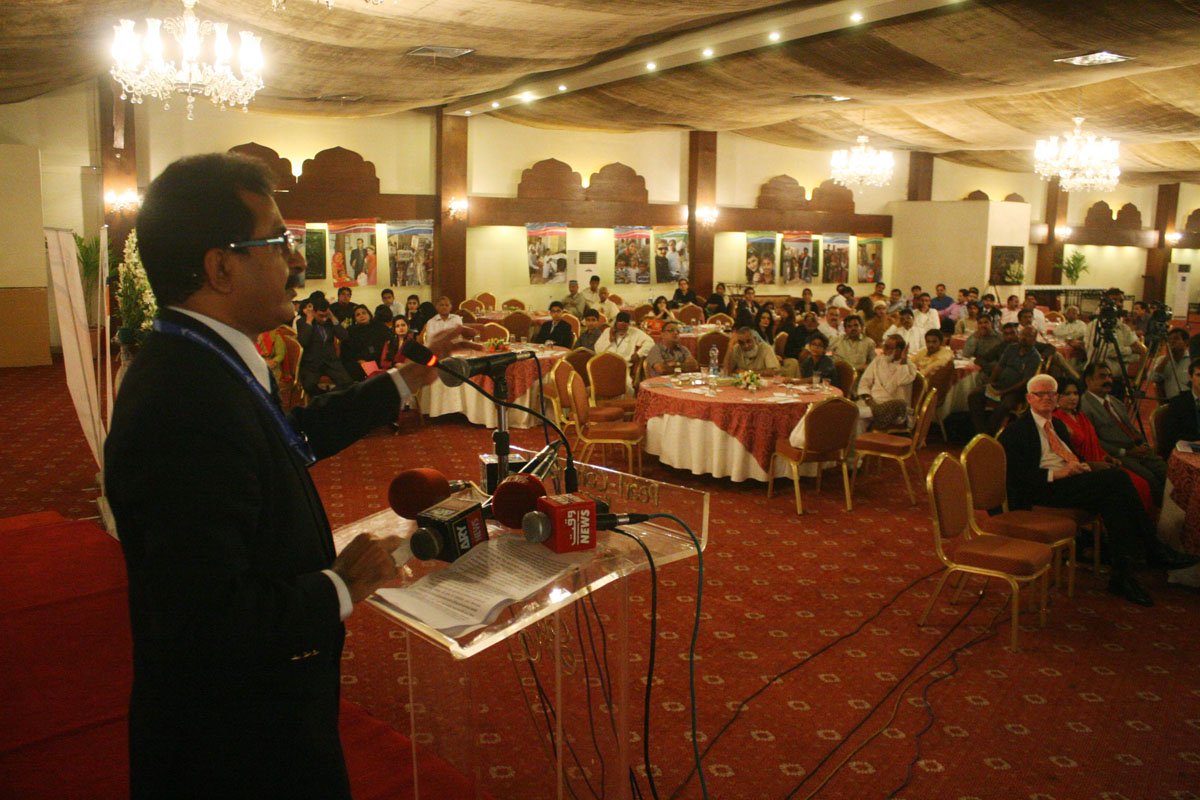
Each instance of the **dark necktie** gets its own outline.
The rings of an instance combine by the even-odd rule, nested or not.
[[[1113,406],[1110,398],[1105,397],[1104,402],[1106,410],[1115,423],[1120,427],[1124,434],[1134,442],[1140,442],[1141,438],[1135,430],[1122,419],[1117,413]]]

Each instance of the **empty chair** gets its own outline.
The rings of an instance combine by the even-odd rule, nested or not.
[[[783,359],[789,334],[785,331],[780,331],[774,338],[774,351],[779,359]]]
[[[577,433],[578,461],[586,461],[595,446],[613,444],[622,446],[627,452],[628,472],[639,475],[641,471],[641,444],[644,435],[639,425],[632,422],[617,422],[597,421],[594,412],[588,401],[588,390],[579,374],[572,374],[569,385],[571,406]],[[635,470],[634,459],[635,450],[637,457],[637,465]]]
[[[495,310],[496,306],[496,298],[491,292],[482,292],[476,295],[475,299],[480,302],[484,310]]]
[[[580,320],[572,314],[568,313],[563,313],[562,318],[571,328],[573,336],[572,341],[578,338],[581,328]]]
[[[858,374],[856,369],[848,362],[840,358],[834,358],[834,365],[837,372],[837,387],[842,391],[845,396],[849,397],[857,380]]]
[[[550,375],[555,385],[554,396],[554,406],[559,416],[556,420],[565,432],[575,427],[575,419],[571,404],[570,387],[572,376],[579,374],[568,360],[564,359],[558,362]],[[595,422],[615,422],[623,420],[623,412],[618,408],[593,408],[589,418]]]
[[[617,306],[620,307],[624,304],[623,300],[619,295],[613,294],[609,294],[609,300]]]
[[[502,308],[505,310],[526,310],[526,305],[522,300],[515,298],[511,298],[503,301]]]
[[[730,338],[727,334],[717,331],[710,331],[699,338],[697,344],[697,359],[702,368],[707,368],[711,347],[716,346],[718,350],[718,364],[723,364],[729,346]]]
[[[523,311],[514,311],[506,316],[500,323],[510,334],[514,339],[521,340],[526,340],[530,337],[533,324],[532,317]]]
[[[477,319],[473,312],[464,308],[460,308],[459,315],[465,324],[476,323]]]
[[[485,341],[496,339],[502,340],[504,342],[508,342],[510,338],[509,330],[499,323],[490,322],[483,325],[482,339]]]
[[[460,303],[459,307],[460,311],[468,311],[475,314],[485,309],[482,302],[477,299],[469,298]]]
[[[805,435],[804,448],[794,448],[786,435],[777,439],[768,474],[767,485],[767,497],[772,498],[775,475],[775,460],[781,458],[788,461],[794,486],[797,515],[803,515],[799,470],[800,463],[817,463],[817,491],[820,491],[823,464],[831,462],[840,464],[843,478],[846,511],[852,510],[852,492],[846,459],[857,428],[859,417],[857,406],[845,398],[831,397],[810,407],[802,419]]]
[[[675,311],[676,318],[681,322],[687,325],[696,325],[704,322],[704,311],[699,306],[689,303],[684,305]]]
[[[723,313],[716,313],[707,318],[710,324],[717,324],[725,326],[732,326],[734,323],[734,319],[730,315]]]
[[[639,323],[648,315],[653,311],[653,306],[648,303],[643,303],[634,308],[632,315],[633,320],[635,323]]]
[[[928,378],[929,388],[938,390],[938,401],[935,413],[935,419],[940,429],[943,441],[949,441],[940,413],[940,409],[948,397],[955,378],[955,366],[951,363],[934,371]]]
[[[571,364],[574,370],[584,378],[586,386],[589,379],[587,377],[587,363],[595,354],[594,352],[585,348],[575,348],[565,356],[564,360]]]

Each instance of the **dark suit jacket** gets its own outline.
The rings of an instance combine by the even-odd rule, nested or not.
[[[1200,423],[1198,423],[1196,401],[1190,389],[1180,393],[1170,400],[1165,413],[1156,432],[1159,454],[1164,460],[1168,459],[1177,442],[1182,440],[1191,441],[1200,440]]]
[[[341,364],[334,340],[341,341],[344,348],[349,340],[349,334],[346,328],[331,322],[324,325],[316,324],[310,325],[303,318],[296,322],[297,338],[303,350],[299,367],[299,376],[302,384],[307,383],[309,378],[315,380],[332,364]],[[323,341],[319,331],[323,328],[326,333],[326,337]]]
[[[552,319],[541,325],[538,331],[533,338],[534,343],[548,343],[567,348],[571,348],[574,341],[574,334],[570,326],[565,320],[559,321],[556,325]]]
[[[227,364],[205,348],[176,335],[150,334],[122,383],[105,449],[105,486],[118,526],[128,574],[134,671],[129,721],[132,797],[350,797],[338,734],[339,662],[344,636],[334,584],[320,572],[334,561],[333,541],[322,504],[303,461],[288,445],[269,412]],[[297,413],[294,426],[306,434],[318,458],[331,455],[397,414],[399,398],[391,379],[375,379],[317,399]],[[194,330],[232,353],[218,335],[189,317],[166,310],[160,316]]]
[[[1032,414],[1027,411],[1008,425],[1000,435],[999,440],[1006,452],[1007,470],[1006,476],[1009,505],[1011,510],[1029,509],[1036,504],[1050,491],[1053,484],[1048,481],[1048,470],[1039,467],[1042,457],[1041,442]],[[1070,432],[1060,420],[1054,419],[1052,423],[1058,436],[1066,446],[1070,447]]]

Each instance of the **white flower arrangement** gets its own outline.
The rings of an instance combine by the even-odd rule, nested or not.
[[[756,372],[752,370],[746,370],[739,373],[738,378],[737,386],[752,392],[756,392],[764,383],[762,377]]]
[[[118,341],[122,344],[140,343],[151,329],[157,310],[157,305],[138,251],[136,231],[131,231],[126,241],[124,249],[124,259],[118,267],[116,296],[121,323],[117,333]]]

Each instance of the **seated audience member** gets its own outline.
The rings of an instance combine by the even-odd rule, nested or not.
[[[885,282],[877,282],[875,285],[875,290],[869,297],[873,304],[879,301],[887,301],[886,286]]]
[[[1020,298],[1017,295],[1013,294],[1007,297],[1005,306],[1001,312],[1001,324],[1015,323],[1018,322],[1018,313],[1021,308]]]
[[[893,334],[886,337],[883,344],[883,354],[871,362],[860,376],[857,388],[857,398],[863,402],[871,412],[871,428],[875,430],[885,430],[905,425],[912,402],[912,385],[917,373],[916,366],[907,358],[907,345],[903,336]]]
[[[1165,351],[1155,362],[1150,375],[1160,398],[1171,399],[1181,392],[1187,391],[1189,387],[1188,377],[1190,362],[1188,347],[1190,337],[1186,329],[1177,327],[1171,329],[1167,334]]]
[[[932,329],[925,332],[925,348],[913,354],[912,360],[919,372],[927,377],[939,369],[953,363],[953,353],[951,349],[944,345],[944,337],[940,329]]]
[[[962,357],[973,359],[983,375],[988,377],[1007,345],[1016,343],[1018,326],[1014,324],[1004,326],[1003,333],[994,331],[993,316],[983,315],[977,322],[976,333],[968,337],[961,352]]]
[[[794,328],[798,322],[793,304],[790,302],[785,302],[781,305],[775,328],[776,337],[780,333],[789,333]]]
[[[621,310],[619,306],[610,299],[610,293],[607,287],[601,286],[599,290],[600,301],[596,308],[601,315],[603,315],[606,320],[611,322]]]
[[[259,334],[255,342],[256,348],[265,361],[270,372],[274,378],[276,386],[281,385],[282,369],[287,351],[283,336],[277,329]]]
[[[337,301],[329,306],[329,309],[336,320],[338,324],[349,325],[356,305],[351,301],[352,291],[349,287],[340,287],[337,292]]]
[[[753,329],[756,336],[762,341],[773,346],[774,342],[774,337],[775,323],[772,311],[764,306],[756,316]]]
[[[1032,323],[1038,332],[1044,334],[1046,330],[1046,319],[1043,311],[1037,308],[1037,299],[1035,295],[1031,293],[1027,293],[1022,304],[1023,308],[1028,309],[1032,315]]]
[[[839,284],[836,288],[836,293],[829,300],[827,307],[843,309],[853,309],[855,305],[855,299],[852,287],[844,284]]]
[[[302,300],[292,301],[297,312],[296,316],[292,321],[291,326],[294,333],[297,323],[307,318],[307,310],[311,308],[314,298],[310,297]]]
[[[1026,384],[1038,371],[1042,358],[1036,347],[1036,330],[1030,326],[1018,332],[1018,342],[1006,347],[988,377],[986,384],[975,390],[968,397],[968,405],[976,432],[994,435],[1024,397]],[[989,414],[988,404],[993,404]]]
[[[679,308],[688,304],[697,304],[697,297],[694,291],[690,289],[689,281],[685,278],[681,278],[671,299],[669,305],[672,308]]]
[[[653,339],[639,328],[632,326],[630,313],[622,311],[618,313],[610,327],[599,335],[596,345],[596,353],[613,352],[629,363],[635,356],[644,357],[654,345]]]
[[[937,309],[941,320],[941,330],[948,335],[954,335],[959,320],[967,316],[967,307],[969,302],[967,289],[959,289],[953,302],[943,309]]]
[[[352,323],[347,330],[347,338],[342,346],[341,359],[348,374],[356,380],[363,380],[368,376],[361,362],[376,364],[383,348],[391,333],[386,324],[373,317],[367,306],[359,304],[355,308]]]
[[[1119,399],[1124,399],[1127,379],[1122,370],[1122,362],[1125,368],[1136,368],[1137,360],[1147,352],[1145,345],[1139,340],[1136,334],[1125,322],[1125,312],[1120,310],[1116,321],[1111,328],[1112,343],[1101,333],[1098,341],[1097,336],[1098,316],[1089,321],[1084,341],[1088,362],[1094,362],[1098,348],[1102,348],[1103,363],[1109,368],[1114,382],[1112,394]]]
[[[587,308],[598,308],[601,301],[600,292],[600,278],[597,274],[589,277],[589,284],[588,288],[582,292]],[[622,255],[618,260],[615,271],[616,276],[620,276],[628,270],[628,258]]]
[[[1064,320],[1057,325],[1052,334],[1054,338],[1078,347],[1083,348],[1088,326],[1079,318],[1079,307],[1074,305],[1067,305],[1064,310]]]
[[[420,331],[419,326],[415,327],[414,324],[417,320],[420,313],[420,300],[417,295],[413,294],[407,297],[405,307],[402,315],[408,324],[410,332],[415,336]]]
[[[955,335],[964,335],[968,336],[972,335],[975,331],[980,313],[980,307],[978,303],[974,301],[969,301],[965,307],[965,311],[957,320],[954,325],[954,331]]]
[[[1151,447],[1131,422],[1123,402],[1115,401],[1111,394],[1113,383],[1111,372],[1104,363],[1091,363],[1085,368],[1083,376],[1088,388],[1081,401],[1082,411],[1090,420],[1105,451],[1120,461],[1122,465],[1144,478],[1149,484],[1156,504],[1161,505],[1166,478],[1167,464]]]
[[[841,308],[830,305],[826,310],[824,318],[819,322],[818,329],[829,341],[842,335],[843,331],[842,324]]]
[[[987,292],[980,300],[980,316],[988,316],[992,318],[992,327],[996,330],[1001,330],[1003,324],[1001,321],[1002,313],[1000,307],[997,305],[995,296]]]
[[[801,298],[794,306],[794,310],[799,313],[819,313],[819,308],[813,297],[813,291],[809,288],[803,289]]]
[[[915,352],[924,346],[924,331],[914,325],[914,315],[912,310],[906,308],[900,310],[898,323],[889,327],[884,336],[900,335],[905,341],[908,351]]]
[[[381,304],[377,307],[376,312],[379,308],[386,307],[389,311],[392,318],[401,315],[403,311],[403,307],[395,298],[394,292],[391,288],[386,288],[381,291]]]
[[[748,327],[753,329],[755,320],[762,307],[755,300],[755,291],[751,286],[744,289],[742,297],[737,306],[735,317],[735,328]]]
[[[1189,385],[1187,389],[1178,393],[1169,403],[1167,412],[1160,419],[1159,427],[1156,433],[1160,457],[1167,460],[1178,442],[1183,441],[1193,442],[1200,441],[1200,357],[1192,361],[1189,366]]]
[[[858,315],[850,315],[843,320],[844,333],[831,342],[829,348],[830,354],[847,362],[860,372],[875,356],[876,342],[872,339],[862,335],[862,322]]]
[[[1078,508],[1100,515],[1107,533],[1113,572],[1108,586],[1109,591],[1139,605],[1149,606],[1154,602],[1134,578],[1133,569],[1143,552],[1152,568],[1183,569],[1200,561],[1200,557],[1187,556],[1165,546],[1156,536],[1153,523],[1146,514],[1126,473],[1118,469],[1094,469],[1068,447],[1069,432],[1063,422],[1052,419],[1057,400],[1057,383],[1051,375],[1038,375],[1027,381],[1026,394],[1029,410],[1006,427],[999,439],[1007,455],[1007,490],[1010,509],[1027,510],[1035,506]]]
[[[946,284],[938,283],[935,287],[935,296],[931,298],[930,306],[940,314],[951,306],[954,301],[947,292]],[[962,290],[962,294],[965,294],[965,290]]]
[[[743,327],[738,329],[728,349],[725,360],[724,369],[727,374],[734,375],[747,370],[753,371],[763,376],[771,376],[780,372],[780,363],[772,347],[757,338],[752,328]]]
[[[794,327],[789,333],[785,343],[784,352],[785,365],[788,359],[794,360],[798,359],[804,350],[810,337],[818,332],[818,319],[815,313],[809,312],[802,315],[799,325]]]
[[[1053,416],[1065,425],[1070,434],[1068,443],[1073,451],[1084,461],[1091,463],[1094,469],[1109,466],[1121,467],[1119,462],[1103,450],[1093,425],[1080,408],[1081,397],[1086,390],[1082,382],[1074,379],[1067,379],[1059,384],[1058,404]],[[1149,485],[1146,481],[1135,473],[1126,469],[1147,514],[1153,516],[1156,512]]]
[[[549,344],[570,349],[574,342],[574,334],[570,324],[563,318],[564,312],[564,304],[559,301],[553,301],[549,308],[551,319],[542,324],[536,334],[532,338],[532,342],[540,344]]]
[[[645,366],[647,374],[656,375],[668,375],[677,372],[699,372],[699,366],[696,360],[686,348],[679,344],[680,326],[678,322],[672,321],[664,325],[660,341],[652,347],[646,357]]]
[[[823,382],[827,381],[831,384],[836,382],[838,375],[833,360],[827,353],[828,341],[824,335],[818,332],[809,338],[805,350],[798,359],[799,377],[806,379],[812,379],[815,374],[818,380]]]
[[[878,344],[883,341],[889,328],[894,324],[887,311],[887,305],[885,301],[875,301],[872,314],[865,322],[864,329],[865,336]]]
[[[589,308],[584,312],[583,321],[584,328],[575,343],[575,347],[595,351],[597,342],[604,330],[600,321],[600,313],[594,308]]]
[[[297,322],[297,339],[303,349],[298,374],[300,384],[309,397],[316,397],[324,391],[317,385],[320,378],[325,375],[339,388],[347,387],[355,383],[339,359],[335,343],[340,341],[344,345],[348,338],[347,330],[336,322],[328,302],[323,297],[315,299],[306,312],[306,319]]]
[[[429,341],[445,331],[452,329],[462,329],[463,321],[459,315],[451,313],[451,300],[446,296],[441,296],[436,303],[436,315],[424,322],[422,330],[425,341]]]
[[[931,297],[926,293],[922,293],[917,297],[916,306],[913,310],[913,326],[921,331],[922,338],[925,330],[940,329],[941,321],[937,311],[930,306]]]
[[[652,303],[652,311],[646,315],[644,319],[666,321],[676,319],[669,308],[669,304],[666,296],[657,296]]]
[[[409,362],[402,353],[403,348],[406,343],[414,338],[406,320],[402,316],[393,320],[391,335],[382,350],[377,363],[380,368],[386,370]]]
[[[908,303],[901,290],[897,288],[890,291],[890,298],[886,310],[889,315],[896,314],[904,308],[909,307]]]
[[[589,306],[585,295],[580,292],[578,281],[572,278],[568,283],[568,294],[560,300],[563,310],[574,315],[577,318],[582,319],[583,314]]]
[[[729,314],[729,304],[726,294],[726,287],[724,283],[718,283],[715,288],[713,294],[708,297],[705,306],[706,315],[711,316],[718,313],[725,314]]]

